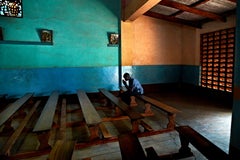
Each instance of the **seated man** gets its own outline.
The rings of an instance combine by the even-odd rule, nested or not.
[[[142,86],[138,80],[134,78],[131,77],[129,73],[124,73],[123,77],[124,77],[123,83],[124,85],[127,89],[128,90],[120,94],[121,99],[126,103],[129,105],[130,105],[131,100],[131,96],[140,95],[144,93],[143,87]],[[128,80],[128,85],[127,83]]]

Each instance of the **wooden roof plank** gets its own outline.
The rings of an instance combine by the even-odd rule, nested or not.
[[[167,0],[163,0],[158,4],[162,5],[178,9],[184,11],[192,13],[205,17],[210,18],[215,20],[219,20],[225,22],[226,22],[226,17],[222,16],[209,12],[201,10],[194,8],[191,7],[183,4],[172,1]]]

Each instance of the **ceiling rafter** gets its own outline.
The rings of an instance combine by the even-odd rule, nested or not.
[[[210,22],[214,20],[226,22],[227,17],[231,16],[236,14],[236,10],[237,0],[221,0],[221,3],[207,3],[210,2],[216,2],[213,0],[197,0],[191,4],[186,4],[181,1],[183,0],[126,0],[122,0],[122,21],[133,21],[139,17],[139,16],[144,15],[151,17],[168,21],[182,24],[190,26],[197,28],[201,28],[203,24]],[[208,11],[199,8],[196,6],[204,5],[208,6]],[[215,5],[218,9],[213,9]],[[187,12],[193,14],[185,14]],[[194,16],[198,14],[200,16]],[[223,9],[221,13],[221,8]],[[215,11],[211,11],[211,9],[214,10]],[[201,16],[202,18],[198,17]]]
[[[199,5],[203,4],[211,0],[200,0],[188,6],[193,7],[195,7]],[[170,15],[170,16],[174,16],[172,17],[179,15],[185,11],[180,10]]]
[[[138,18],[138,17],[142,15],[149,10],[154,6],[158,4],[161,0],[131,0],[127,6],[125,7],[123,12],[123,16],[122,16],[124,21],[130,20],[128,21],[133,21]]]
[[[199,15],[205,17],[216,20],[220,20],[221,21],[226,22],[226,17],[223,17],[219,15],[209,12],[201,10],[194,8],[191,7],[183,4],[172,1],[167,0],[163,0],[158,4],[162,5],[178,9],[184,11],[185,11]]]
[[[154,12],[150,11],[147,12],[143,14],[147,16],[149,16],[155,18],[166,20],[172,22],[178,23],[190,26],[197,28],[201,28],[202,27],[200,23],[196,22],[189,21],[173,17],[168,16]]]

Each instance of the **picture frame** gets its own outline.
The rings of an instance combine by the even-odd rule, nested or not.
[[[44,29],[42,30],[41,31],[41,42],[52,43],[53,41],[53,31],[52,30]]]
[[[0,41],[4,40],[3,39],[3,34],[2,27],[0,27]]]
[[[111,33],[109,36],[109,44],[112,45],[118,45],[119,43],[119,34],[115,33]]]
[[[23,16],[23,5],[22,0],[0,0],[0,16],[10,17],[17,18],[22,18]]]

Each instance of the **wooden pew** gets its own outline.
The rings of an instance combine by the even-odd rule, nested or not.
[[[191,149],[188,147],[189,143],[190,143],[202,153],[207,159],[212,160],[225,160],[229,159],[228,154],[226,153],[199,133],[189,126],[180,126],[175,128],[178,132],[180,137],[181,143],[181,147],[179,151],[179,155],[183,157],[187,157],[189,155],[191,156],[192,154]]]
[[[50,96],[42,111],[40,116],[33,129],[33,132],[37,133],[38,137],[38,139],[40,143],[39,149],[51,148],[50,147],[48,143],[48,140],[50,135],[49,131],[51,130],[53,122],[53,120],[55,113],[56,108],[58,103],[58,99],[59,95],[58,92],[54,91]]]
[[[140,114],[141,113],[136,112],[129,107],[128,105],[118,98],[108,91],[104,89],[99,89],[100,93],[102,93],[102,95],[103,95],[116,106],[116,112],[118,115],[120,111],[121,111],[130,118],[132,125],[132,132],[134,133],[139,132],[139,125],[141,121],[141,119],[145,118]]]
[[[79,101],[82,111],[85,121],[89,129],[90,133],[90,139],[97,139],[95,138],[100,137],[99,134],[99,125],[102,121],[94,106],[93,105],[84,91],[80,90],[78,90],[77,93]]]
[[[0,126],[8,120],[18,109],[32,97],[33,93],[28,93],[26,94],[22,97],[17,100],[13,103],[8,106],[7,107],[7,108],[0,113]]]
[[[75,144],[75,141],[69,141],[61,140],[57,140],[49,155],[48,160],[71,160]]]
[[[11,153],[10,154],[13,145],[14,145],[16,141],[19,137],[25,127],[35,111],[37,110],[35,109],[39,106],[40,102],[41,101],[37,101],[33,107],[32,107],[30,111],[20,124],[13,134],[10,137],[3,147],[1,151],[1,154],[8,155],[8,157]]]
[[[180,112],[180,111],[175,108],[172,107],[157,100],[146,96],[144,95],[140,95],[142,96],[137,96],[137,97],[145,102],[145,112],[146,114],[150,114],[152,111],[151,112],[151,107],[152,105],[158,108],[164,112],[166,112],[168,117],[168,121],[169,121],[167,125],[167,128],[173,130],[175,126],[175,118],[177,113]]]
[[[121,153],[122,159],[123,160],[147,160],[147,158],[141,145],[139,141],[137,136],[134,134],[128,133],[130,134],[123,134],[118,136],[118,139]]]

